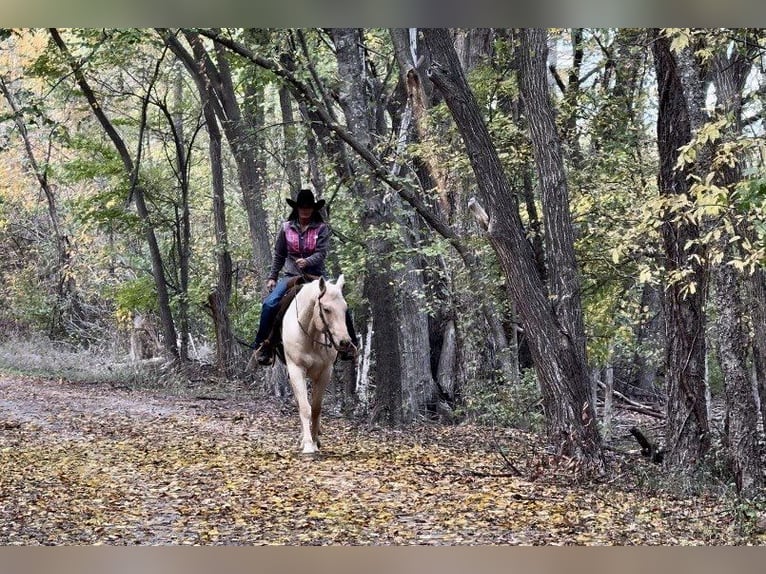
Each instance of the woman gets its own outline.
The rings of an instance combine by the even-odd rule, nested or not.
[[[302,276],[310,279],[326,276],[325,261],[329,248],[331,230],[324,221],[321,212],[326,202],[322,199],[316,201],[311,190],[301,188],[295,200],[289,198],[286,200],[292,210],[288,218],[280,227],[276,239],[272,264],[266,285],[268,293],[263,303],[258,331],[253,345],[256,349],[256,361],[263,366],[273,364],[274,348],[268,339],[282,299],[287,291],[290,280]],[[352,342],[356,345],[356,338],[348,312],[346,322]],[[353,358],[353,353],[343,353],[339,356],[344,360]],[[284,269],[285,276],[279,280],[279,273]]]

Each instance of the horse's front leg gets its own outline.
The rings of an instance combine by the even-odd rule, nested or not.
[[[290,383],[298,406],[302,432],[301,437],[302,452],[306,454],[310,454],[317,451],[317,446],[316,442],[312,437],[311,427],[312,409],[309,403],[306,382],[306,374],[303,369],[288,362],[288,370]]]
[[[319,444],[319,435],[321,431],[320,422],[322,407],[323,396],[326,388],[329,382],[332,370],[331,364],[323,370],[316,378],[316,382],[312,385],[312,393],[311,426],[312,438],[317,447]]]

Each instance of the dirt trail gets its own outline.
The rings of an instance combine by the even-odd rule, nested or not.
[[[294,409],[266,401],[218,401],[170,398],[139,391],[118,390],[104,384],[86,385],[0,375],[0,544],[345,544],[701,544],[739,542],[732,538],[728,509],[702,498],[669,499],[618,486],[615,481],[581,487],[567,486],[540,479],[533,482],[529,446],[520,435],[467,425],[456,427],[423,426],[404,431],[361,428],[337,417],[325,419],[322,455],[307,458],[298,453],[298,421]],[[516,477],[497,450],[499,444],[523,475]]]
[[[246,414],[251,418],[262,408],[252,402],[235,405],[229,403],[219,406],[217,402],[204,399],[185,399],[158,396],[139,391],[128,391],[108,385],[74,383],[27,378],[4,377],[0,374],[0,421],[15,421],[37,429],[43,433],[56,433],[59,439],[76,440],[86,440],[101,433],[109,435],[114,433],[108,422],[131,425],[137,428],[154,426],[165,420],[181,421],[185,424],[198,427],[206,432],[221,433],[233,433],[231,419],[243,420]]]

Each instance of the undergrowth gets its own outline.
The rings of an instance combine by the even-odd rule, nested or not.
[[[518,383],[504,382],[497,382],[471,385],[466,391],[466,399],[461,414],[466,415],[468,419],[481,424],[519,429],[525,431],[537,433],[544,432],[544,420],[541,402],[541,395],[535,374],[531,368],[523,372]]]
[[[171,394],[180,394],[188,379],[175,369],[169,368],[167,361],[161,360],[136,362],[130,360],[126,353],[114,344],[86,348],[60,341],[39,338],[10,338],[0,341],[0,370],[8,373],[88,384],[104,383],[118,388],[135,389],[161,389]]]

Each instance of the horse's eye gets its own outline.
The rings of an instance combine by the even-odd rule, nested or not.
[[[325,307],[323,309],[326,314],[331,314],[332,312],[333,311],[329,308]]]

